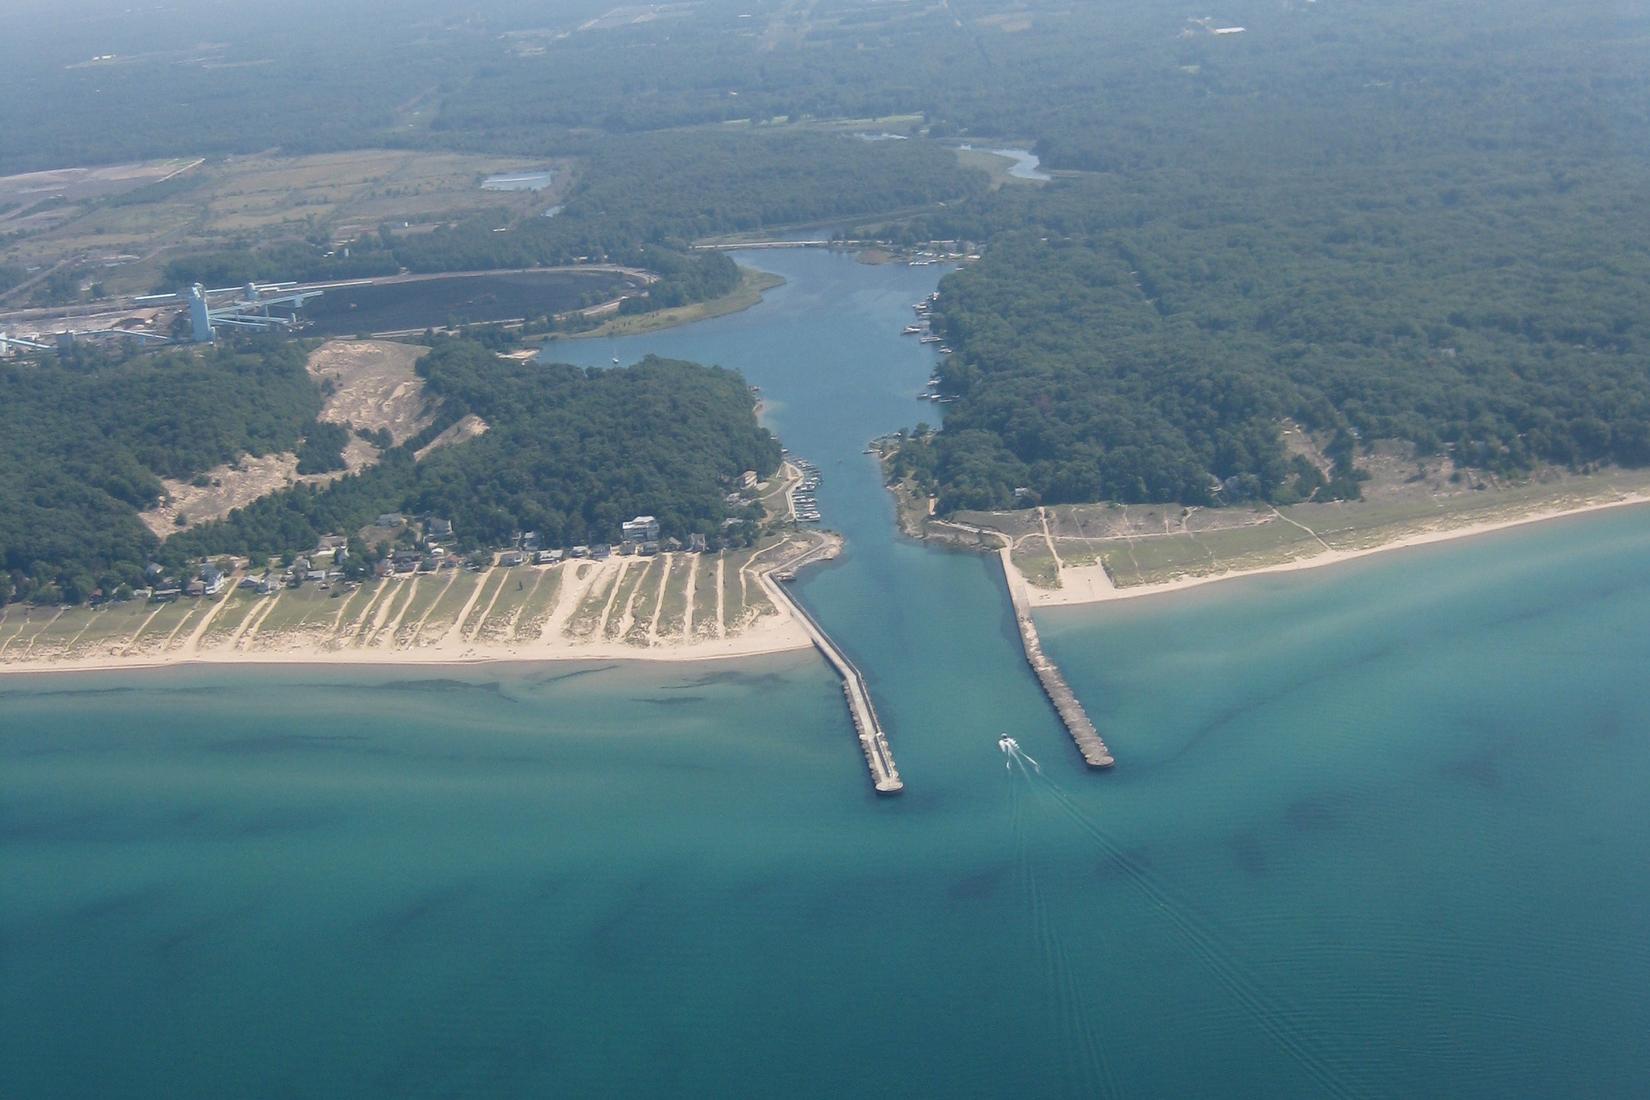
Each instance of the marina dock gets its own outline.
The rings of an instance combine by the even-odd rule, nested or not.
[[[1077,697],[1065,680],[1056,663],[1044,653],[1032,615],[1024,581],[1011,561],[1009,548],[1003,547],[999,553],[1027,661],[1089,768],[1110,768],[1115,761]]]
[[[814,644],[842,678],[849,710],[877,793],[887,795],[900,793],[903,787],[885,732],[876,713],[864,677],[807,611],[770,574],[761,574],[761,581],[777,604],[789,609],[803,626]]]

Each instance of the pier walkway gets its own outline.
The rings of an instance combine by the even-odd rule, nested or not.
[[[813,642],[842,678],[849,709],[877,794],[896,794],[904,789],[885,733],[876,714],[864,677],[811,616],[770,573],[759,573],[759,581],[777,605],[789,609],[803,626]]]
[[[1012,563],[1009,548],[1004,546],[999,552],[1004,575],[1012,601],[1026,659],[1089,768],[1110,768],[1115,761],[1074,693],[1065,680],[1056,663],[1043,652],[1036,626],[1032,617],[1024,579]]]

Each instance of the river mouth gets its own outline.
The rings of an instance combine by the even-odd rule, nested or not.
[[[812,652],[667,667],[618,662],[418,669],[198,668],[0,681],[0,895],[1,1091],[11,1095],[257,1095],[269,1093],[403,1097],[466,1095],[878,1095],[897,1079],[943,1095],[1635,1095],[1644,1073],[1650,959],[1643,946],[1650,704],[1638,685],[1650,656],[1650,515],[1628,511],[1348,567],[1246,580],[1167,598],[1038,613],[1043,637],[1119,757],[1115,772],[1088,773],[1027,670],[997,563],[900,538],[867,439],[937,413],[917,397],[933,354],[900,332],[941,273],[797,249],[739,256],[788,279],[752,310],[669,331],[553,344],[545,355],[599,367],[653,353],[737,367],[763,389],[766,422],[819,471],[822,520],[847,538],[842,559],[797,581],[795,589],[868,677],[908,788],[898,800],[871,791],[835,677]]]

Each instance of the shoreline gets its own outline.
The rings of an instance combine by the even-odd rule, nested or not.
[[[513,647],[490,647],[461,651],[401,651],[221,652],[215,651],[63,661],[50,659],[0,664],[0,685],[10,676],[159,670],[173,668],[236,667],[241,668],[365,667],[395,668],[476,667],[507,664],[528,665],[620,661],[639,664],[680,664],[779,655],[812,648],[812,641],[789,617],[739,636],[705,642],[643,648],[619,642],[567,646],[540,653]]]
[[[548,349],[561,342],[607,338],[621,338],[666,330],[743,312],[760,304],[767,292],[784,285],[786,281],[782,276],[757,268],[741,265],[741,282],[731,292],[715,299],[607,320],[591,330],[568,333],[549,333],[531,337],[539,349]]]
[[[80,645],[47,640],[38,656],[29,653],[66,611],[60,608],[27,608],[22,626],[0,639],[0,682],[8,675],[135,670],[185,666],[421,666],[608,661],[675,663],[722,660],[780,654],[812,647],[804,626],[778,600],[766,607],[741,600],[742,611],[723,617],[720,595],[710,631],[666,634],[658,630],[668,584],[682,603],[691,604],[692,588],[681,587],[703,562],[688,557],[684,568],[674,569],[669,554],[641,566],[627,587],[628,558],[583,564],[570,574],[562,565],[494,578],[490,572],[476,578],[463,610],[433,637],[422,626],[458,577],[390,580],[350,598],[362,600],[355,617],[344,627],[349,600],[334,605],[309,597],[325,609],[331,625],[294,623],[264,635],[258,631],[281,597],[234,597],[197,603],[141,604],[125,613],[144,621],[131,636],[104,636]],[[840,536],[811,532],[804,536],[790,535],[729,563],[727,584],[741,574],[755,593],[766,595],[777,582],[771,574],[791,572],[838,555]],[[563,578],[525,636],[483,637],[483,628],[513,575],[528,601],[554,570]],[[154,617],[177,607],[183,613],[175,625],[164,623],[143,643],[137,641]],[[515,624],[527,609],[524,602],[498,612],[507,627]],[[228,600],[239,599],[240,626],[211,627],[235,607]],[[575,633],[575,618],[581,607],[603,605],[598,619],[585,618]],[[95,619],[68,625],[78,641]],[[409,611],[422,594],[431,610]],[[15,642],[23,651],[8,659],[3,651]],[[722,561],[713,574],[722,587]],[[677,628],[692,631],[691,618]]]
[[[1162,581],[1118,587],[1098,562],[1079,566],[1059,566],[1060,588],[1048,589],[1027,584],[1032,604],[1035,608],[1092,605],[1180,592],[1224,581],[1326,567],[1395,551],[1454,541],[1542,523],[1616,509],[1650,504],[1650,493],[1632,493],[1618,499],[1536,510],[1527,514],[1439,528],[1402,533],[1372,546],[1349,549],[1325,549],[1302,557],[1255,566],[1201,574],[1189,574]]]

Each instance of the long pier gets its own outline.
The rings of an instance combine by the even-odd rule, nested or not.
[[[1012,563],[1010,549],[1004,546],[999,553],[1027,661],[1089,768],[1111,768],[1115,761],[1077,697],[1065,680],[1056,663],[1043,652],[1036,626],[1032,618],[1024,580]]]
[[[785,590],[783,585],[767,573],[758,573],[759,579],[776,603],[789,609],[803,626],[813,643],[842,678],[849,710],[877,793],[884,795],[897,794],[904,789],[884,730],[876,713],[864,677],[853,663],[828,636],[809,612]]]

